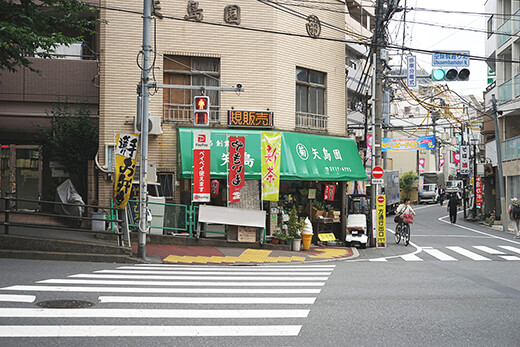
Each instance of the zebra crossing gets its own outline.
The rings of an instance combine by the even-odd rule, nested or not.
[[[199,266],[164,264],[139,264],[121,266],[117,268],[70,275],[64,278],[54,278],[38,281],[30,285],[21,284],[0,288],[0,338],[53,337],[160,337],[179,336],[183,337],[298,336],[303,324],[322,289],[333,272],[335,265],[242,266]],[[56,298],[62,296],[97,297],[93,306],[86,308],[43,308],[35,305],[39,296],[47,298],[51,295]],[[44,324],[23,324],[28,320]],[[161,324],[155,324],[158,319]]]
[[[456,246],[446,246],[441,248],[425,247],[421,247],[415,252],[397,256],[368,259],[372,262],[385,262],[398,260],[412,262],[418,262],[426,260],[449,261],[461,261],[465,260],[480,261],[520,261],[520,247],[506,246],[499,246],[493,247],[478,245],[467,248]]]

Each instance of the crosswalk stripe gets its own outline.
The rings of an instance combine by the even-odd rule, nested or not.
[[[125,318],[129,319],[134,318],[160,318],[164,319],[169,318],[178,318],[219,319],[242,318],[303,318],[307,317],[310,310],[304,309],[267,309],[257,310],[253,309],[237,310],[183,309],[73,309],[75,308],[63,309],[33,308],[0,308],[0,317],[18,318],[22,317],[41,318],[57,317],[62,318]]]
[[[476,261],[491,261],[491,259],[487,258],[475,253],[458,246],[447,246],[446,248],[469,258]]]
[[[177,326],[161,325],[157,326],[143,325],[30,325],[7,325],[5,326],[0,326],[0,337],[119,337],[123,336],[128,337],[138,337],[142,336],[151,337],[170,337],[215,336],[286,336],[297,336],[301,329],[302,325],[262,325],[192,326],[185,325]]]
[[[516,256],[509,255],[505,255],[503,256],[499,256],[502,258],[506,260],[514,261],[516,260],[520,260],[520,257]]]
[[[488,254],[497,255],[506,254],[501,251],[485,246],[473,246],[473,248],[475,248],[481,251],[488,253]]]
[[[136,268],[123,267],[125,268],[119,268],[116,270],[102,270],[94,271],[95,273],[99,273],[140,274],[156,274],[179,275],[258,275],[260,272],[250,271],[243,271],[239,272],[235,271],[231,272],[223,271],[203,271],[205,272],[197,271],[172,271],[166,268],[152,268],[144,270]],[[328,276],[332,274],[332,272],[301,272],[279,271],[277,272],[271,271],[263,274],[263,275],[276,276],[274,275],[291,276],[304,276],[308,275],[313,276]]]
[[[206,282],[198,281],[146,281],[142,280],[138,281],[134,280],[133,281],[127,280],[99,280],[91,279],[93,280],[70,279],[50,279],[39,281],[36,283],[65,284],[88,284],[111,285],[130,285],[137,286],[135,285],[148,286],[197,286],[216,287],[221,286],[232,287],[236,286],[241,287],[270,286],[276,287],[291,286],[295,287],[308,286],[310,287],[315,286],[324,286],[326,282],[239,282],[220,282],[210,281]]]
[[[414,254],[408,254],[400,256],[403,259],[407,261],[423,261],[423,259]]]
[[[243,271],[247,268],[247,271],[280,271],[280,269],[289,269],[292,271],[312,271],[314,268],[318,271],[323,271],[324,269],[328,269],[333,270],[335,267],[335,265],[258,265],[260,266],[254,265],[228,266],[225,267],[221,266],[193,265],[169,264],[135,264],[135,267],[141,267],[146,268],[150,267],[173,268],[177,270],[205,271],[210,270],[237,271]]]
[[[316,299],[315,297],[199,297],[164,297],[128,296],[99,296],[98,300],[102,303],[163,303],[186,304],[278,304],[301,305],[313,305]]]
[[[322,290],[319,288],[261,288],[260,289],[254,288],[158,288],[136,287],[94,287],[72,286],[50,286],[28,285],[16,285],[14,286],[0,288],[0,290],[18,291],[57,292],[96,292],[131,293],[167,293],[176,294],[180,293],[189,294],[319,294]]]
[[[442,261],[457,261],[457,259],[446,254],[436,249],[433,249],[423,248],[423,251],[438,259]]]
[[[509,246],[499,246],[499,247],[507,250],[512,252],[519,253],[520,255],[520,249],[515,247]]]
[[[108,274],[76,274],[68,276],[70,278],[85,278],[108,279],[128,279],[151,280],[212,280],[210,281],[219,280],[231,280],[264,281],[279,281],[283,279],[285,281],[326,281],[329,277],[309,276],[288,277],[272,276],[230,276],[193,276],[195,275],[187,276],[163,275],[144,275]]]
[[[31,295],[18,295],[4,294],[0,294],[0,301],[5,302],[34,302],[36,298],[35,296]]]

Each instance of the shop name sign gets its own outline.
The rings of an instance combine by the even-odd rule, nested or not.
[[[274,113],[271,111],[240,110],[239,110],[228,110],[228,126],[233,127],[250,127],[273,128],[273,123]]]

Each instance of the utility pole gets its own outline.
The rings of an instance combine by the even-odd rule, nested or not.
[[[138,107],[138,119],[141,119],[140,177],[139,186],[139,224],[138,247],[138,257],[144,260],[146,259],[146,236],[148,229],[147,225],[148,205],[147,196],[148,168],[148,132],[149,110],[149,74],[150,70],[151,34],[151,20],[152,0],[144,0],[143,11],[142,65],[141,68],[141,81],[138,90],[141,94],[141,103]]]
[[[374,70],[373,74],[372,109],[372,167],[381,165],[381,135],[382,111],[383,77],[382,50],[385,44],[384,31],[384,17],[383,4],[384,0],[377,0],[375,13],[376,21],[375,26],[374,39],[373,43],[375,48],[373,56],[373,62]],[[372,209],[376,209],[376,198],[381,186],[372,184],[371,187],[371,201]]]
[[[506,211],[505,190],[504,180],[502,166],[502,158],[501,147],[500,134],[498,120],[498,113],[497,109],[496,104],[495,94],[492,94],[492,101],[495,136],[497,159],[498,172],[499,184],[500,201],[501,213],[501,220],[504,233],[508,231],[507,220],[506,222],[507,215]]]

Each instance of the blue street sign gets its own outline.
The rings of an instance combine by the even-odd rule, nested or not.
[[[470,67],[470,60],[469,56],[471,51],[448,51],[442,52],[432,53],[432,66],[449,67]]]

